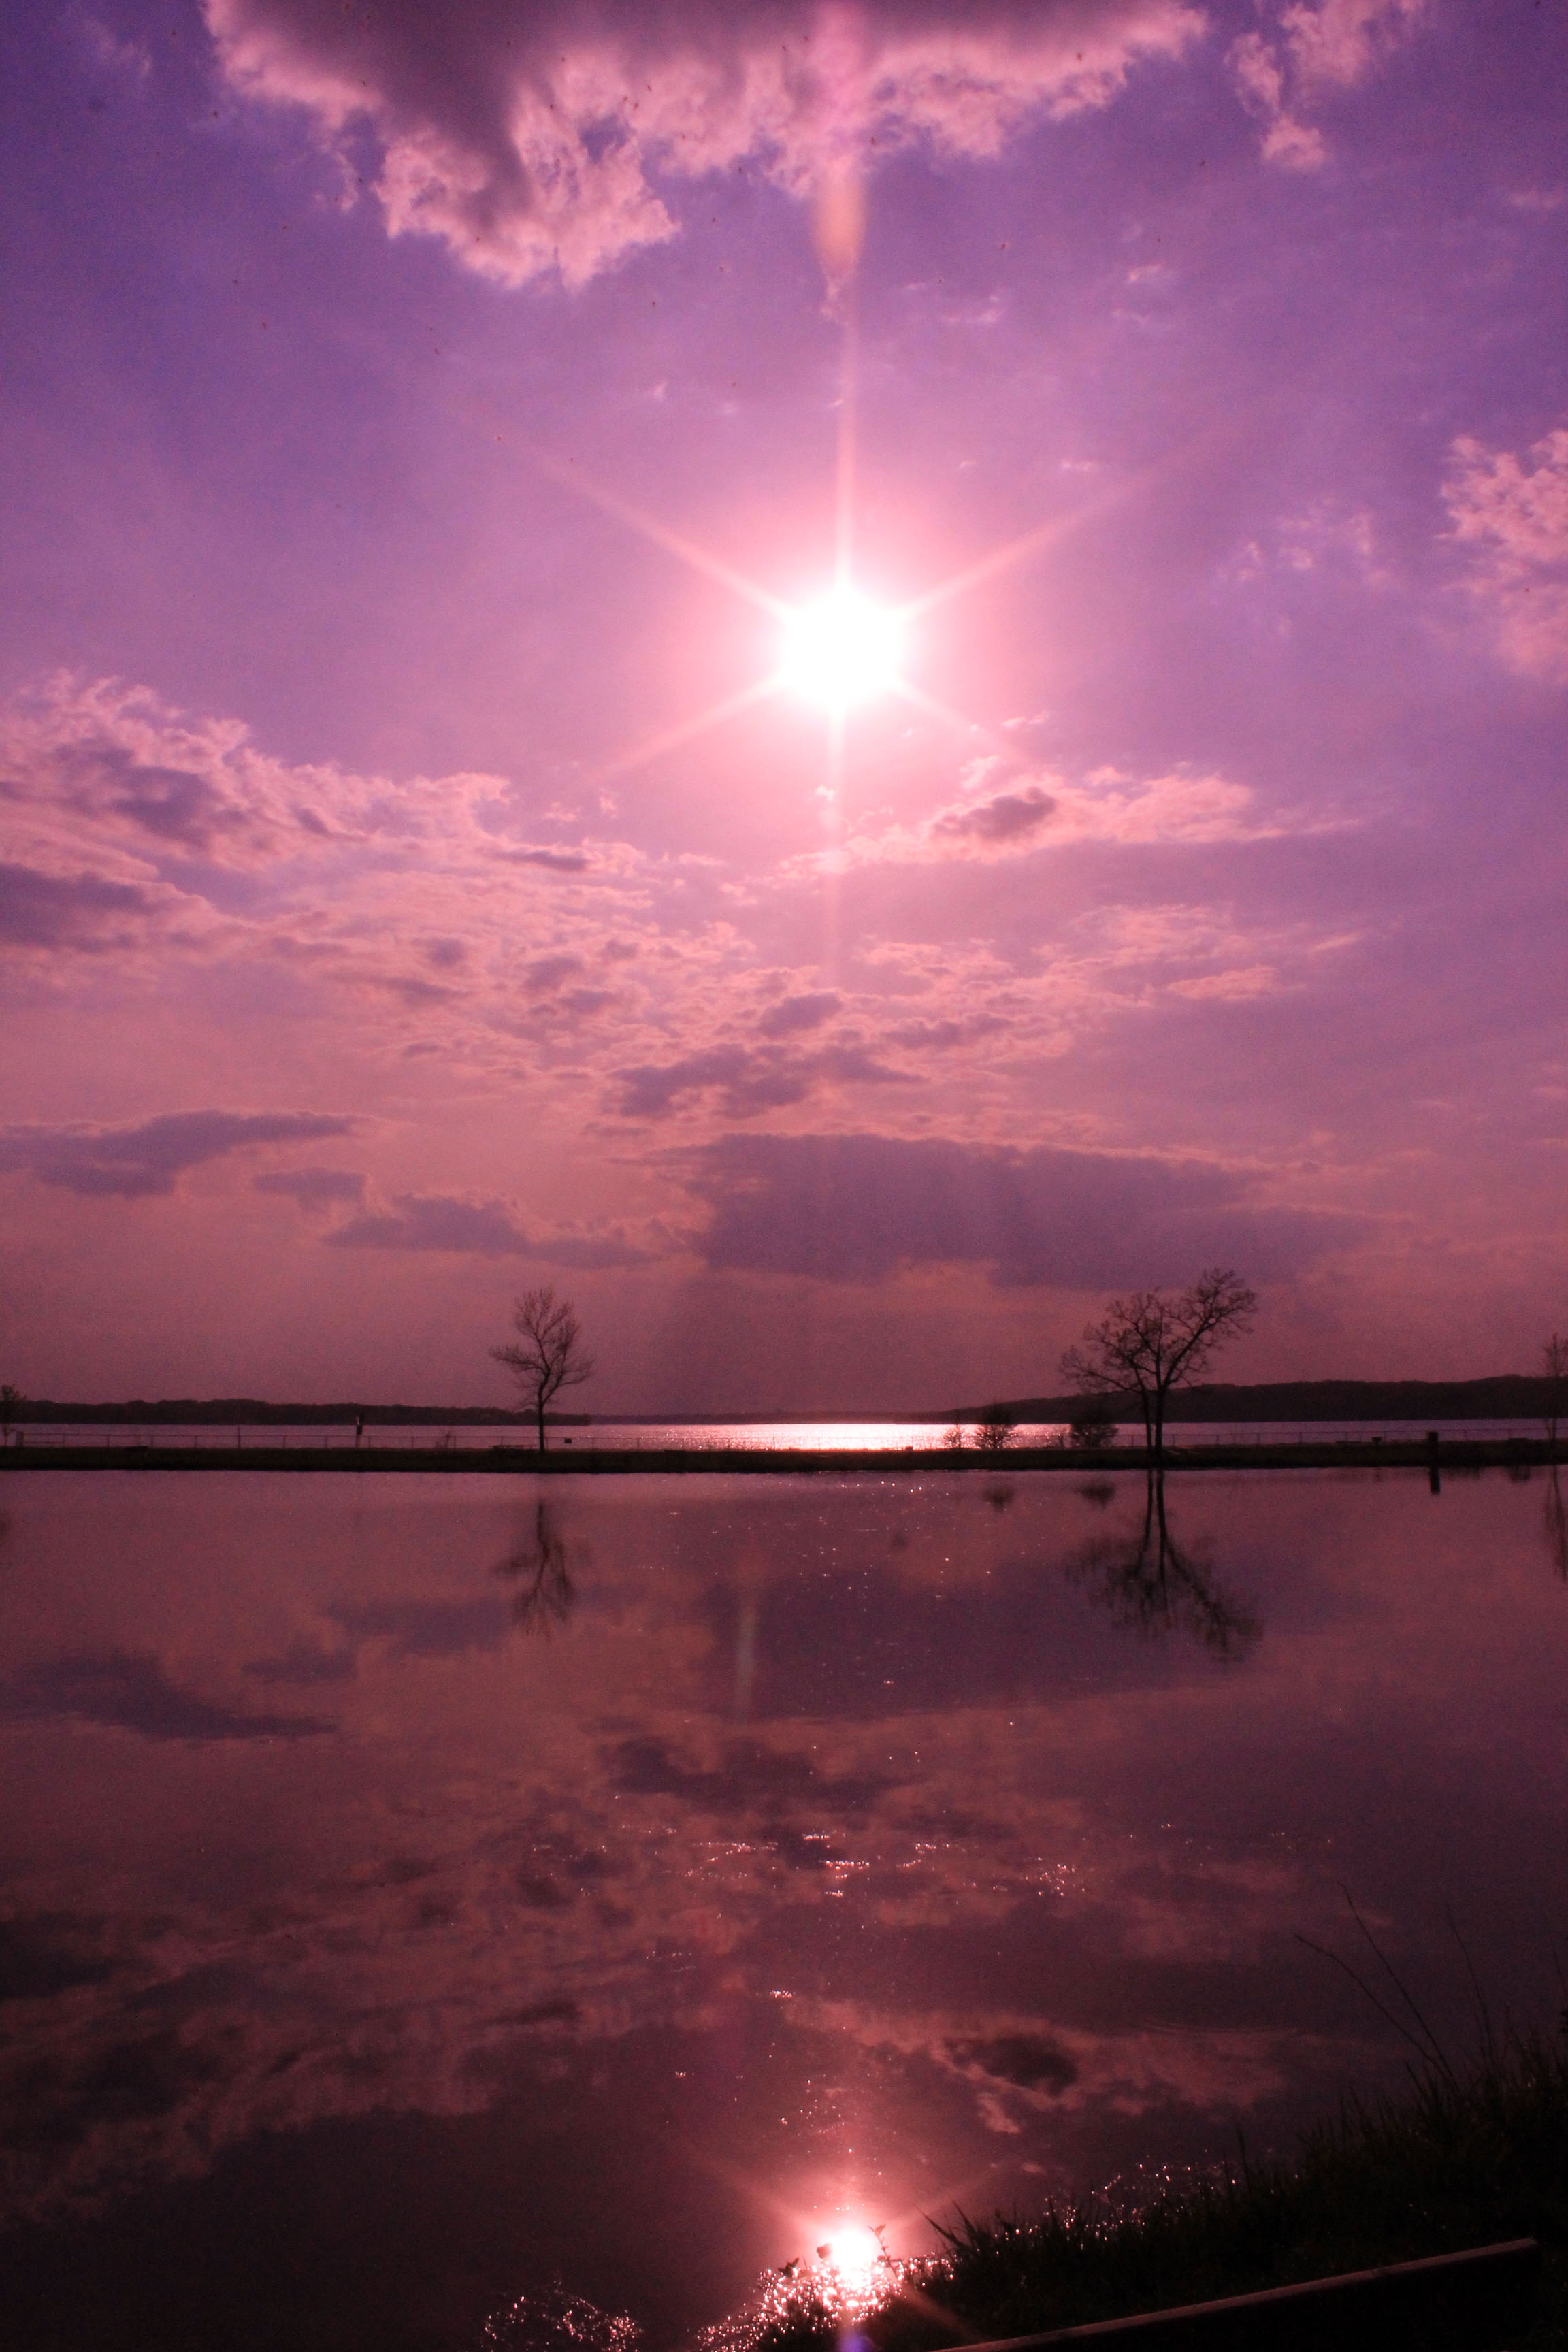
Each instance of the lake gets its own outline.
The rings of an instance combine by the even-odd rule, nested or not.
[[[673,2347],[743,2303],[759,2277],[849,2224],[881,2226],[894,2252],[931,2244],[931,2220],[1122,2181],[1289,2144],[1346,2088],[1397,2084],[1403,2045],[1322,1945],[1398,2000],[1346,1901],[1456,2051],[1475,2040],[1466,1951],[1496,2011],[1551,2021],[1561,2007],[1568,1790],[1568,1495],[1548,1474],[1316,1473],[1187,1473],[1169,1486],[1163,1529],[1139,1475],[567,1480],[52,1473],[6,1482],[0,1552],[0,2134],[6,2206],[0,2329],[28,2347],[416,2352],[476,2346],[485,2316],[559,2286]]]

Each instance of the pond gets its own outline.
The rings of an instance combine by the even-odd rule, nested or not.
[[[1281,2147],[1342,2093],[1396,2081],[1404,2045],[1331,1953],[1400,2002],[1348,1904],[1451,2047],[1474,2041],[1469,1963],[1499,2015],[1555,2016],[1568,1825],[1568,1540],[1563,1487],[1542,1473],[1428,1481],[1423,1473],[1184,1473],[1155,1504],[1132,1474],[679,1480],[107,1473],[9,1478],[0,1552],[0,2150],[5,2197],[0,2327],[26,2346],[421,2352],[476,2346],[484,2317],[558,2286],[675,2346],[743,2303],[761,2275],[849,2227],[879,2227],[896,2253],[931,2245],[933,2221],[1222,2158]]]

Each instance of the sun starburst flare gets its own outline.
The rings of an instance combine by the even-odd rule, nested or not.
[[[791,614],[785,624],[779,683],[836,716],[899,686],[904,633],[899,614],[877,604],[847,583]]]

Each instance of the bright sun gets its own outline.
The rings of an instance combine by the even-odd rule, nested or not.
[[[837,716],[898,684],[901,633],[897,615],[873,604],[855,589],[841,587],[792,614],[786,625],[781,681]]]
[[[826,2244],[817,2249],[819,2260],[825,2260],[842,2287],[853,2292],[864,2292],[886,2258],[878,2234],[862,2225],[849,2225],[835,2231]]]

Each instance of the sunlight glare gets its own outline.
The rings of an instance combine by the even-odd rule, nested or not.
[[[899,617],[850,587],[841,587],[791,614],[787,622],[780,681],[836,715],[898,685],[901,632]]]
[[[819,2259],[824,2260],[841,2288],[852,2294],[864,2294],[887,2258],[878,2235],[865,2225],[849,2225],[834,2231],[825,2246],[818,2249]]]

